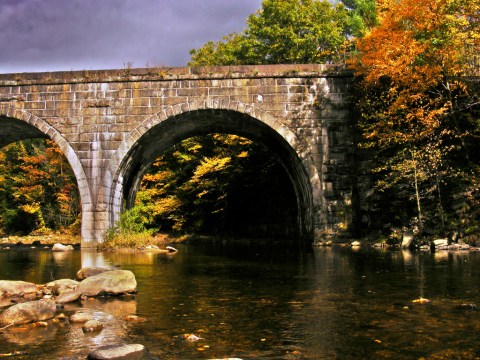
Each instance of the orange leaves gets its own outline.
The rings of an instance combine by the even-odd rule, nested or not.
[[[382,76],[386,76],[401,87],[408,88],[412,91],[424,91],[442,81],[445,76],[452,76],[461,74],[465,65],[466,51],[465,44],[476,43],[478,52],[478,31],[473,31],[473,18],[478,18],[478,14],[472,14],[471,6],[461,6],[461,1],[443,0],[403,0],[399,1],[386,0],[378,2],[378,10],[379,26],[375,27],[362,39],[358,40],[358,48],[361,54],[354,64],[357,74],[364,76],[366,83],[375,84]]]
[[[464,75],[478,75],[480,68],[480,4],[478,0],[378,0],[377,13],[379,24],[358,41],[359,55],[351,62],[359,80],[361,94],[357,104],[361,114],[360,126],[363,133],[362,147],[375,150],[377,164],[373,171],[378,176],[377,183],[382,188],[395,187],[395,191],[403,190],[405,195],[408,188],[416,199],[419,218],[421,211],[420,203],[425,201],[439,214],[443,225],[442,179],[454,177],[451,168],[458,166],[470,167],[469,161],[476,147],[474,138],[469,132],[478,133],[478,125],[470,119],[478,118],[478,86]],[[460,186],[451,182],[451,189]]]
[[[27,214],[32,218],[26,219],[19,224],[13,219],[8,221],[21,227],[25,223],[29,223],[39,228],[48,227],[54,229],[64,228],[77,219],[80,210],[75,178],[67,161],[58,147],[51,140],[35,139],[11,144],[0,151],[0,195],[5,211],[10,214],[17,213],[22,220]],[[11,230],[29,232],[35,228],[25,228],[19,229],[15,227]],[[17,212],[20,208],[23,212]],[[0,212],[0,223],[2,217]]]
[[[394,135],[396,141],[402,143],[418,141],[433,134],[452,111],[452,102],[451,97],[454,91],[463,92],[461,82],[454,82],[451,77],[467,73],[470,59],[473,55],[472,46],[479,54],[480,50],[478,44],[479,12],[478,5],[473,5],[474,1],[458,0],[379,0],[377,9],[379,24],[358,41],[359,56],[351,62],[364,87],[379,88],[386,102],[369,115],[369,119],[363,118],[370,124],[366,138],[389,144],[390,140],[382,139]],[[398,132],[404,133],[402,137]]]

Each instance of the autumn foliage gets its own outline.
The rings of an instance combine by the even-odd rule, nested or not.
[[[405,226],[415,214],[420,231],[427,225],[430,232],[440,233],[477,226],[479,177],[478,159],[479,119],[479,88],[478,84],[480,43],[479,30],[480,5],[477,1],[463,0],[382,0],[377,2],[377,16],[379,24],[357,41],[358,55],[351,63],[356,72],[360,96],[357,102],[360,116],[361,146],[371,150],[370,154],[376,154],[374,170],[378,190],[389,192],[392,198],[404,203],[396,215],[398,222]],[[408,204],[410,199],[415,205],[415,211],[410,210]],[[470,209],[468,217],[460,212]],[[463,204],[457,208],[454,204]]]
[[[296,202],[293,192],[293,188],[284,170],[280,165],[273,153],[263,146],[245,138],[229,134],[211,134],[186,139],[169,149],[155,161],[141,183],[135,207],[151,227],[164,232],[207,234],[223,234],[262,237],[279,235],[287,237],[296,235]]]
[[[0,232],[27,234],[43,234],[55,231],[79,232],[79,225],[80,203],[75,178],[67,161],[58,147],[51,140],[37,139],[14,143],[0,150]]]
[[[228,35],[218,42],[210,41],[200,48],[191,50],[191,65],[212,65],[347,62],[354,71],[356,79],[355,99],[358,124],[358,184],[369,184],[371,188],[361,189],[361,228],[413,227],[426,235],[479,234],[480,227],[480,2],[475,0],[344,0],[337,2],[318,0],[263,0],[261,9],[247,19],[245,31]],[[238,224],[268,224],[266,233],[278,226],[265,213],[285,221],[284,229],[296,227],[295,196],[287,191],[283,202],[270,202],[280,190],[285,191],[286,174],[274,157],[260,145],[234,135],[212,134],[183,140],[158,158],[144,177],[133,209],[124,217],[125,227],[151,231],[218,232],[224,229],[234,230]],[[10,145],[0,151],[0,232],[41,232],[71,228],[77,222],[80,211],[75,181],[66,160],[51,141],[29,140]],[[266,199],[261,206],[247,206],[247,202],[259,204],[260,198]]]

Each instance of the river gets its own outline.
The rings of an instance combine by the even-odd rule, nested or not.
[[[43,249],[15,250],[0,250],[0,279],[44,283],[53,279],[72,278],[81,267],[108,264],[132,271],[137,277],[138,293],[132,296],[88,300],[65,306],[64,313],[69,315],[81,307],[106,324],[101,333],[84,335],[80,326],[66,322],[50,323],[47,328],[25,327],[4,330],[0,335],[0,355],[17,351],[24,352],[14,359],[84,359],[89,352],[99,346],[114,343],[142,343],[156,359],[205,359],[222,358],[267,359],[480,359],[480,311],[461,304],[478,304],[480,309],[480,252],[437,253],[343,248],[339,247],[297,249],[294,245],[276,244],[209,242],[178,245],[179,252],[173,255],[153,253],[92,253],[86,252],[56,253]],[[194,343],[183,340],[183,334],[194,334],[202,339]],[[125,316],[135,313],[145,321],[127,322]],[[430,299],[428,304],[413,303],[420,297]]]

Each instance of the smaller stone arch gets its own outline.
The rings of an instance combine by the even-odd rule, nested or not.
[[[134,164],[135,152],[139,151],[139,145],[143,138],[156,133],[155,128],[165,125],[166,132],[161,136],[170,138],[163,146],[167,148],[186,137],[193,136],[197,133],[173,124],[169,128],[165,124],[187,116],[194,117],[196,121],[202,121],[202,112],[208,112],[209,116],[219,115],[223,112],[238,119],[238,128],[233,132],[242,135],[253,135],[246,129],[241,129],[243,119],[247,128],[247,122],[256,123],[253,130],[262,133],[268,132],[272,138],[272,144],[265,144],[277,154],[286,165],[288,175],[290,176],[296,192],[299,209],[299,214],[302,218],[302,234],[309,236],[313,233],[314,212],[321,200],[320,195],[316,188],[320,188],[319,173],[307,148],[298,138],[282,121],[266,111],[254,105],[226,99],[221,100],[203,99],[164,108],[164,110],[146,119],[127,136],[112,157],[103,182],[105,192],[102,196],[109,209],[109,226],[113,225],[118,219],[118,215],[122,209],[124,194],[123,188],[129,183],[139,182],[148,166],[141,166]],[[222,125],[219,121],[205,126],[205,132],[220,132],[233,129],[228,125]],[[262,142],[267,135],[259,134],[255,140]],[[136,172],[134,180],[129,172]],[[286,151],[287,147],[293,151]]]
[[[0,148],[14,141],[31,138],[36,138],[40,137],[49,138],[59,146],[70,165],[76,178],[82,206],[82,238],[88,242],[93,239],[91,224],[93,223],[92,200],[90,190],[84,169],[78,157],[73,149],[70,145],[56,129],[44,120],[24,110],[18,109],[5,104],[0,104],[0,123],[8,122],[7,127],[3,129],[7,131],[8,127],[13,127],[12,133],[17,133],[9,136],[2,137],[0,141]],[[24,132],[24,136],[15,138],[18,134],[19,129]]]

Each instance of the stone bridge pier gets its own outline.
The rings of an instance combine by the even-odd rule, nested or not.
[[[34,138],[50,138],[62,149],[74,172],[80,193],[82,209],[82,248],[96,247],[109,227],[114,225],[123,209],[133,203],[140,182],[145,171],[162,152],[178,142],[192,136],[216,132],[236,134],[263,144],[273,151],[289,176],[297,198],[298,232],[303,239],[316,240],[346,235],[352,226],[355,151],[353,137],[354,126],[349,94],[352,77],[348,71],[333,65],[272,65],[186,68],[160,68],[9,74],[0,74],[0,147],[19,140]]]

